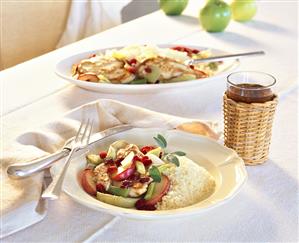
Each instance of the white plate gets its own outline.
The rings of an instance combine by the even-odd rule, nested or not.
[[[71,68],[73,64],[78,63],[83,59],[91,55],[99,52],[103,52],[109,49],[118,49],[123,47],[111,47],[109,48],[89,51],[74,55],[66,58],[58,62],[56,66],[56,74],[61,77],[70,82],[82,88],[89,90],[105,93],[146,93],[157,92],[170,89],[184,87],[188,87],[200,85],[225,75],[231,72],[239,66],[239,61],[235,60],[229,60],[225,61],[219,70],[214,76],[202,79],[172,83],[154,84],[135,85],[121,84],[117,84],[95,83],[78,80],[73,78],[71,74]],[[207,49],[211,50],[213,55],[220,55],[229,54],[229,53],[216,49],[204,47],[196,46],[192,46],[188,45],[188,47],[195,49],[203,50]],[[158,45],[159,47],[163,47],[165,48],[174,46],[176,45]]]
[[[86,163],[85,156],[87,149],[83,151],[81,155],[73,159],[67,172],[64,183],[64,191],[76,201],[81,204],[99,211],[115,215],[119,215],[124,217],[138,219],[150,219],[173,218],[199,214],[207,210],[220,205],[238,193],[241,187],[247,178],[247,175],[243,160],[232,150],[227,148],[212,140],[202,136],[198,136],[175,130],[145,129],[137,128],[111,136],[93,145],[88,151],[99,152],[100,150],[107,149],[112,142],[120,139],[124,139],[132,143],[143,145],[154,144],[153,137],[160,133],[166,138],[168,143],[167,150],[172,151],[180,150],[186,152],[188,157],[200,165],[206,168],[214,177],[216,181],[216,188],[214,193],[206,199],[196,204],[183,208],[173,210],[157,211],[142,211],[134,209],[128,209],[119,207],[104,203],[87,194],[82,188],[77,177],[78,173],[84,168]],[[56,165],[51,172],[55,172],[60,165]]]

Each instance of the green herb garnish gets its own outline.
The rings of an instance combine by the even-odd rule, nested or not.
[[[164,153],[164,158],[165,160],[174,164],[177,166],[181,165],[180,164],[179,159],[178,160],[177,156],[185,156],[186,154],[185,152],[179,151],[174,151],[176,152],[168,153],[170,154]],[[159,134],[155,137],[153,137],[157,143],[161,148],[166,148],[167,146],[167,142],[165,138],[160,134]]]
[[[160,182],[161,180],[161,174],[159,170],[156,166],[152,166],[149,170],[149,174],[155,183],[156,182]]]
[[[175,154],[179,156],[185,156],[186,154],[186,153],[181,151],[177,151],[172,153],[173,154]]]
[[[174,164],[178,167],[179,167],[180,163],[178,158],[177,158],[175,154],[168,154],[165,159],[169,162],[170,162]]]
[[[216,62],[212,62],[208,64],[209,68],[213,71],[216,71],[218,68],[218,64]]]
[[[158,134],[156,138],[155,136],[154,138],[158,145],[162,148],[166,148],[167,146],[167,142],[165,138],[160,134]]]

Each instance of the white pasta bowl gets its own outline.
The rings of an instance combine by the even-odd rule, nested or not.
[[[64,183],[64,191],[72,198],[79,203],[93,209],[114,215],[137,219],[145,219],[152,220],[164,218],[174,218],[186,216],[196,215],[218,206],[228,201],[240,191],[241,187],[247,179],[247,175],[243,160],[232,150],[206,137],[191,134],[175,130],[169,130],[136,128],[131,130],[111,136],[102,140],[90,147],[81,151],[79,156],[73,159],[67,172]],[[86,164],[85,154],[88,152],[97,152],[108,148],[111,143],[117,140],[122,139],[126,140],[131,143],[143,145],[150,144],[154,144],[153,137],[158,133],[162,134],[166,139],[168,143],[167,147],[167,151],[175,151],[179,150],[187,153],[187,157],[191,159],[196,163],[203,167],[211,173],[215,179],[216,183],[216,187],[214,193],[204,200],[190,206],[182,208],[170,210],[152,211],[145,211],[123,208],[104,203],[91,196],[84,191],[78,179],[79,172],[83,170]],[[58,164],[52,168],[52,173],[55,173],[60,166]]]
[[[240,64],[238,60],[225,60],[218,70],[213,76],[201,79],[200,79],[170,83],[150,84],[137,84],[133,85],[123,84],[99,83],[96,83],[78,80],[72,77],[71,73],[72,65],[78,63],[82,60],[93,54],[105,51],[111,49],[119,49],[123,47],[111,47],[109,48],[87,51],[70,56],[65,58],[61,60],[56,64],[55,73],[60,77],[82,88],[98,92],[107,93],[124,93],[128,94],[133,93],[155,93],[163,91],[167,91],[171,89],[198,86],[206,83],[226,75],[236,69]],[[209,49],[213,55],[224,55],[229,53],[222,50],[217,49],[191,45],[185,45],[191,48],[201,50]],[[163,45],[158,45],[159,47],[166,48],[175,46],[176,45],[162,44]]]

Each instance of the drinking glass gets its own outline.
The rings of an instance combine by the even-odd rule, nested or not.
[[[246,165],[254,165],[264,163],[268,158],[269,150],[271,139],[271,133],[274,115],[278,100],[273,90],[275,86],[276,82],[275,78],[271,75],[261,72],[245,71],[230,74],[227,78],[227,89],[223,97],[224,127],[224,142],[225,146],[234,149],[243,159]]]

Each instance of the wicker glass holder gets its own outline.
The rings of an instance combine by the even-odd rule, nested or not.
[[[234,149],[243,159],[246,165],[255,165],[263,163],[268,159],[269,148],[271,139],[271,131],[275,110],[279,99],[275,96],[273,100],[262,103],[249,103],[237,102],[229,98],[224,94],[223,100],[224,124],[224,144],[228,147]]]

